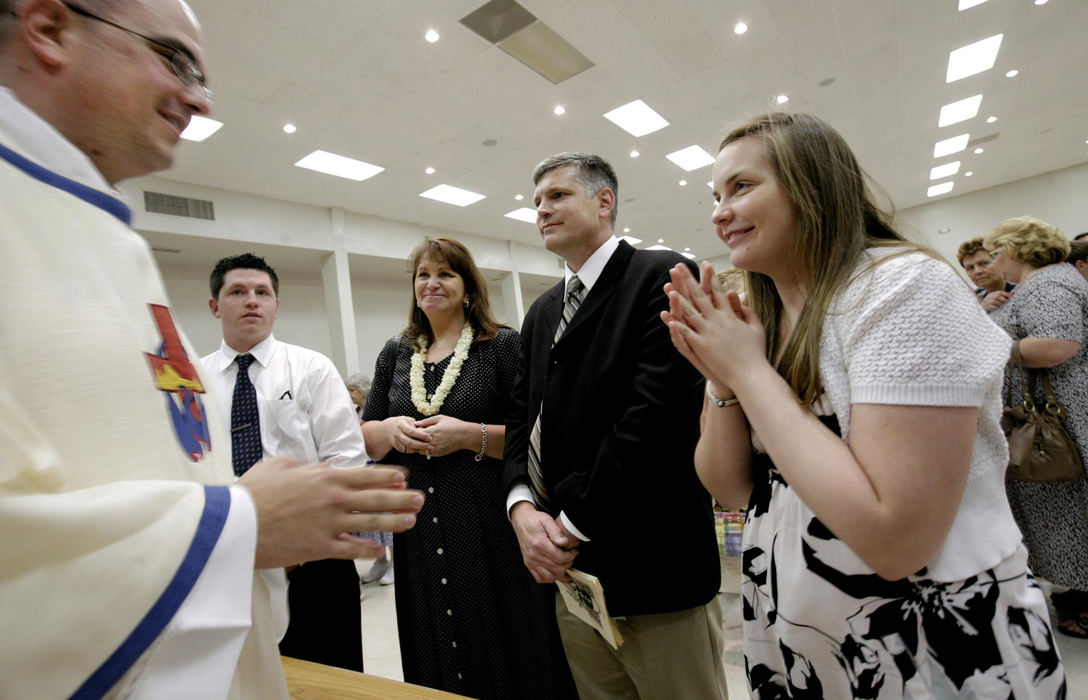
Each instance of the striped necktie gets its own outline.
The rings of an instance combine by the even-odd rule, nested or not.
[[[543,480],[541,466],[541,410],[536,418],[530,436],[527,464],[531,490],[538,503],[545,504],[549,500]],[[585,287],[579,278],[575,274],[568,282],[565,302],[562,315],[553,340],[553,346],[558,341],[581,304],[585,291]]]
[[[235,476],[240,476],[262,457],[262,445],[256,392],[248,374],[249,366],[255,359],[251,354],[237,355],[238,372],[231,405],[231,427],[233,466]]]

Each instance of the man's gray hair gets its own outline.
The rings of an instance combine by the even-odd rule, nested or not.
[[[563,152],[549,157],[539,163],[533,171],[533,182],[536,186],[544,175],[550,171],[566,167],[574,167],[575,177],[585,188],[588,194],[592,196],[606,188],[612,189],[614,196],[610,222],[615,225],[618,212],[618,183],[614,168],[605,160],[598,155],[576,152]]]

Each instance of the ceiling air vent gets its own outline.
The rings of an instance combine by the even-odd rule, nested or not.
[[[461,19],[461,23],[556,85],[594,66],[593,62],[548,26],[515,0],[491,0]]]
[[[144,191],[145,210],[150,213],[154,213],[209,220],[215,220],[214,211],[214,206],[212,201],[187,198],[173,195],[148,191]]]

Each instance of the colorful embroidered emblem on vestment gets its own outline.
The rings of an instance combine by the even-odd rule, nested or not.
[[[206,412],[198,394],[205,393],[195,366],[190,361],[182,343],[168,306],[149,304],[154,319],[163,339],[157,354],[146,353],[157,387],[166,393],[166,400],[179,442],[192,461],[200,461],[211,446]]]

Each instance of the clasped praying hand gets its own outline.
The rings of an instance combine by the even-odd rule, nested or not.
[[[669,301],[669,310],[661,312],[661,319],[668,326],[674,347],[712,384],[715,395],[726,398],[733,393],[732,388],[736,379],[758,364],[767,362],[765,355],[766,341],[764,329],[753,310],[743,305],[737,292],[724,290],[717,279],[712,265],[708,261],[701,264],[701,281],[697,280],[686,265],[678,264],[670,271],[670,281],[663,286]]]

